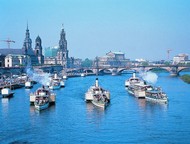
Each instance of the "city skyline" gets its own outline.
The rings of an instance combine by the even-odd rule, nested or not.
[[[55,46],[59,44],[59,38],[62,26],[63,23],[66,34],[66,38],[68,43],[69,56],[83,59],[88,58],[92,59],[98,56],[102,56],[111,51],[120,51],[125,53],[125,57],[131,59],[141,58],[149,60],[167,60],[167,50],[171,48],[170,59],[174,56],[180,53],[185,53],[189,54],[189,39],[190,27],[189,23],[190,11],[190,1],[164,0],[132,0],[134,1],[126,0],[94,0],[90,1],[86,0],[30,0],[26,1],[20,0],[15,1],[13,0],[8,1],[4,0],[0,0],[0,16],[2,19],[0,25],[0,40],[10,39],[15,41],[15,43],[11,43],[11,48],[22,48],[25,36],[25,31],[28,24],[32,41],[32,49],[35,45],[35,38],[39,35],[42,40],[42,48]],[[8,47],[6,43],[1,41],[0,44],[0,48],[6,48]]]

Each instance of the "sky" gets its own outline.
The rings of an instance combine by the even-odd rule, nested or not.
[[[190,54],[190,0],[0,0],[0,40],[10,39],[15,41],[15,43],[11,43],[11,48],[22,48],[25,37],[26,28],[28,23],[33,49],[35,46],[35,40],[38,35],[42,38],[42,48],[53,46],[57,46],[60,38],[60,34],[63,23],[66,34],[68,52],[70,57],[85,59],[86,58],[93,59],[97,56],[103,56],[110,51],[115,52],[121,51],[121,52],[125,53],[125,57],[132,60],[136,59],[157,60],[168,60],[167,50],[170,49],[169,59],[180,53]],[[7,43],[0,41],[0,48],[8,48]]]

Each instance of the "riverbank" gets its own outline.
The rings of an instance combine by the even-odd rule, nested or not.
[[[185,82],[189,84],[190,84],[190,75],[189,74],[185,74],[180,77],[184,82]]]

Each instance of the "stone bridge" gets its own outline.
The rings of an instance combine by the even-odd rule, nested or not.
[[[67,72],[84,73],[92,73],[96,74],[107,73],[114,75],[116,75],[120,74],[124,71],[137,72],[146,71],[144,72],[150,71],[154,69],[162,69],[167,71],[171,74],[169,75],[175,76],[179,75],[180,72],[186,69],[190,69],[190,66],[183,66],[171,65],[167,66],[161,65],[153,65],[151,66],[137,66],[121,67],[100,67],[96,68],[98,67],[84,68],[76,68],[68,69]]]
[[[170,75],[176,76],[179,75],[180,72],[186,69],[190,69],[190,66],[185,66],[171,65],[167,66],[161,65],[143,66],[137,66],[119,67],[102,67],[80,68],[68,68],[66,69],[59,65],[46,65],[42,66],[34,66],[33,69],[45,72],[51,73],[56,72],[62,74],[68,73],[69,74],[77,74],[81,73],[94,74],[98,75],[99,74],[109,74],[116,75],[120,74],[124,71],[137,72],[146,71],[150,71],[154,69],[162,69],[167,71],[171,74]],[[18,74],[18,75],[26,72],[26,67],[13,67],[11,68],[0,68],[0,74]]]

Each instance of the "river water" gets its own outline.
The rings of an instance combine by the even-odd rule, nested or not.
[[[26,90],[25,88],[14,90],[15,93],[13,98],[8,99],[0,98],[0,143],[25,144],[54,144],[81,143],[90,144],[94,143],[98,144],[113,143],[148,143],[185,144],[190,143],[190,85],[185,83],[178,77],[170,77],[168,73],[157,73],[158,77],[156,85],[161,87],[165,91],[169,98],[169,104],[159,104],[148,102],[144,99],[138,99],[128,94],[124,86],[125,80],[132,76],[129,74],[124,74],[120,76],[114,76],[108,75],[102,76],[98,76],[100,85],[111,92],[111,104],[104,110],[84,101],[84,95],[88,88],[95,83],[96,76],[69,78],[66,82],[66,87],[55,91],[57,95],[56,100],[56,104],[43,111],[39,112],[34,109],[34,106],[30,106],[29,99],[29,93],[35,91],[41,84],[37,84],[30,90]]]

